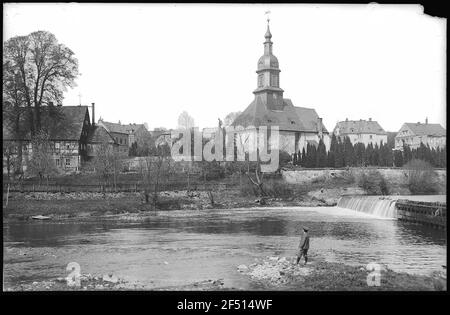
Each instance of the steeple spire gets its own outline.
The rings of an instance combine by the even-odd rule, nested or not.
[[[266,41],[266,42],[270,42],[271,40],[272,34],[271,36],[270,28],[269,23],[270,25],[270,19],[268,15],[267,22],[267,30],[265,35]],[[267,11],[266,14],[271,12],[269,11]]]

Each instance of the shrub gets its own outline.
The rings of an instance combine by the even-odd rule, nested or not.
[[[321,176],[316,177],[311,180],[311,183],[314,184],[322,184],[326,182],[327,180],[326,176],[325,175],[321,175]]]
[[[271,179],[264,183],[264,188],[268,195],[269,195],[276,198],[285,198],[292,197],[294,194],[293,186],[287,183],[282,180],[275,180]]]
[[[359,187],[365,190],[367,194],[374,195],[385,195],[389,194],[388,184],[385,179],[379,171],[374,169],[367,172],[363,171],[360,173],[357,179],[357,183]]]
[[[292,160],[291,155],[287,152],[283,150],[282,149],[279,153],[279,167],[283,167],[287,165]]]
[[[407,185],[409,189],[412,194],[427,194],[436,193],[438,189],[437,186],[437,175],[430,163],[422,160],[417,159],[413,159],[407,163],[403,168],[406,169],[407,179]]]
[[[243,196],[257,196],[257,190],[256,186],[251,183],[248,179],[243,179],[242,185],[240,187],[240,194]]]
[[[219,163],[215,161],[209,162],[203,161],[201,165],[202,165],[202,174],[206,180],[216,180],[221,179],[225,177],[225,168],[221,167]]]

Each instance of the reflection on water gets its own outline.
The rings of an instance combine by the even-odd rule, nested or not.
[[[151,287],[175,285],[202,280],[224,278],[225,284],[248,289],[248,285],[236,271],[236,265],[253,263],[255,259],[271,255],[295,256],[301,224],[310,227],[311,243],[311,259],[322,257],[328,261],[367,265],[371,261],[387,265],[394,270],[423,274],[440,269],[446,262],[446,236],[445,232],[393,220],[380,219],[349,210],[329,207],[325,208],[307,208],[216,210],[189,213],[176,211],[159,214],[142,223],[125,223],[112,220],[56,223],[46,222],[11,223],[4,226],[4,275],[6,281],[14,282],[33,279],[45,279],[64,276],[67,262],[76,261],[82,266],[82,273],[103,273],[112,272],[128,280],[137,280]],[[12,254],[29,252],[21,256]]]

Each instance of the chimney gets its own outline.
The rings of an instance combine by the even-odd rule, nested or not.
[[[48,106],[54,106],[54,104],[51,100],[48,104]]]
[[[369,121],[372,121],[372,118],[369,118]]]
[[[345,121],[346,121],[347,123],[348,119],[347,117]]]
[[[95,103],[92,103],[92,125],[95,126]]]
[[[428,118],[426,116],[425,123],[426,124],[428,124]]]

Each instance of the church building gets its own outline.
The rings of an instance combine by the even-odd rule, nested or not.
[[[271,126],[279,126],[279,141],[280,149],[292,154],[306,148],[308,143],[317,145],[322,138],[328,151],[330,144],[330,136],[322,121],[314,109],[294,106],[291,100],[283,97],[284,90],[280,86],[280,70],[278,60],[273,54],[273,44],[271,40],[272,36],[269,26],[269,19],[265,36],[264,49],[264,54],[259,60],[257,66],[257,88],[253,91],[255,98],[251,103],[235,120],[232,125],[236,127],[241,126],[245,128],[251,126],[258,128],[265,125],[269,130]]]

